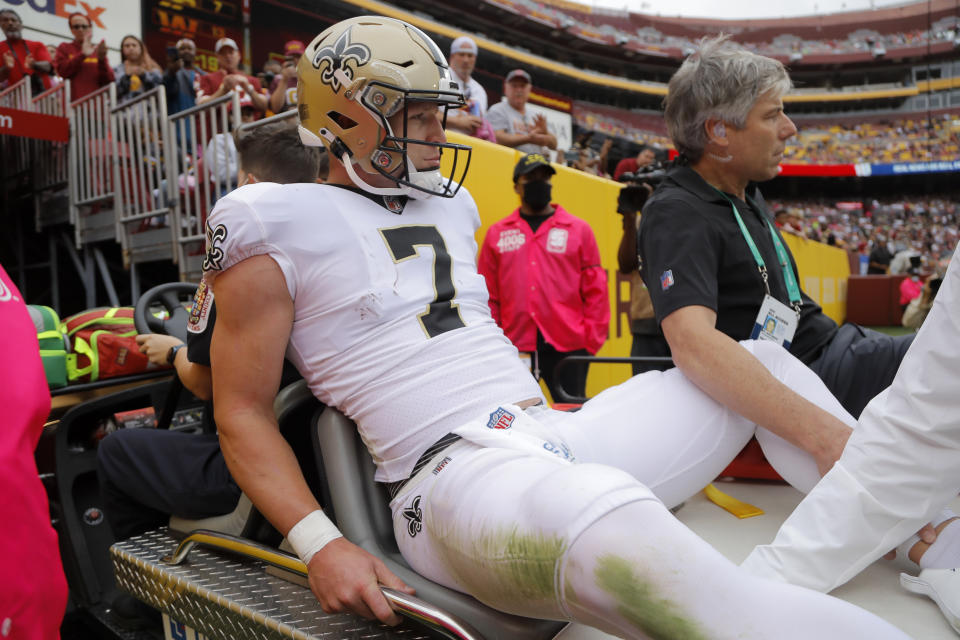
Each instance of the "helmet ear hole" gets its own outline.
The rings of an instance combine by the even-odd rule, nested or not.
[[[358,124],[356,121],[342,113],[335,111],[329,111],[326,116],[337,124],[341,129],[345,131],[357,126]]]

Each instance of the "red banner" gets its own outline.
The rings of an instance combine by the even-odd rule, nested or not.
[[[7,135],[60,142],[67,142],[69,138],[69,124],[67,118],[26,111],[0,107],[0,135]]]

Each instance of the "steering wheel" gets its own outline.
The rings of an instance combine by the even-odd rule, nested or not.
[[[137,301],[134,310],[134,321],[137,331],[142,334],[147,333],[160,333],[175,337],[186,343],[187,339],[187,321],[189,317],[189,311],[184,306],[184,299],[192,298],[198,285],[184,282],[173,282],[156,286],[143,293]],[[167,311],[168,317],[163,319],[157,317],[150,311],[155,306],[160,306]]]

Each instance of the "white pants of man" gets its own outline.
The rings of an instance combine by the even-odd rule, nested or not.
[[[786,478],[806,491],[818,480],[812,458],[708,398],[677,370],[645,373],[599,395],[574,414],[536,408],[521,411],[509,404],[454,430],[462,439],[442,452],[409,481],[392,502],[395,532],[401,552],[414,569],[438,583],[471,594],[492,607],[526,616],[579,621],[625,638],[729,639],[902,638],[904,634],[868,612],[837,599],[794,586],[756,578],[739,569],[674,518],[666,509],[700,490],[716,476],[756,432],[772,465]],[[745,346],[781,381],[847,422],[854,422],[813,373],[776,344],[746,341]]]
[[[930,312],[905,357],[891,386],[868,404],[839,461],[784,523],[772,544],[757,547],[741,566],[757,575],[785,581],[827,592],[851,579],[865,567],[909,537],[958,494],[960,487],[960,296],[960,249],[955,253]]]

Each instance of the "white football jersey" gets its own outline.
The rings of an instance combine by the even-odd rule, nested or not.
[[[281,268],[296,312],[287,354],[322,402],[338,408],[355,421],[378,466],[377,480],[394,481],[407,478],[419,454],[453,428],[500,404],[541,396],[539,387],[490,315],[484,278],[477,273],[474,234],[480,223],[475,203],[465,188],[451,199],[410,200],[399,216],[355,192],[331,185],[258,183],[239,188],[219,201],[208,221],[208,251],[203,270],[209,282],[218,272],[254,255],[268,254]]]

